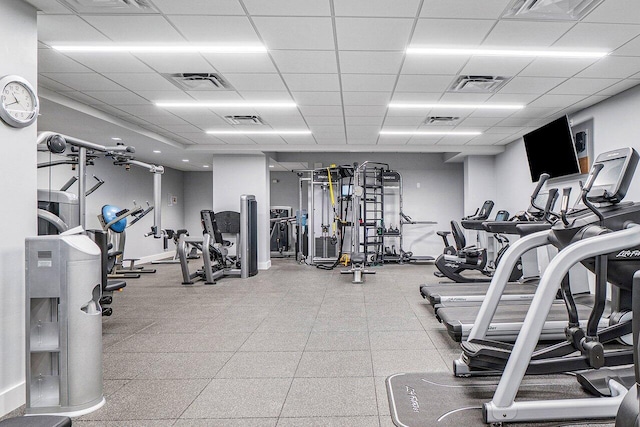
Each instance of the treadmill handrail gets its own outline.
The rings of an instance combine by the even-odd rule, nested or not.
[[[478,339],[485,339],[488,330],[512,271],[518,261],[522,255],[531,249],[550,244],[549,237],[549,231],[541,231],[530,235],[523,237],[510,246],[509,248],[503,255],[500,262],[495,271],[485,298],[478,313],[476,320],[467,340]]]
[[[541,334],[547,314],[552,304],[561,281],[574,265],[588,258],[640,245],[640,225],[632,223],[628,225],[626,229],[587,238],[572,244],[561,251],[550,263],[539,284],[524,321],[523,325],[496,390],[491,404],[498,408],[507,408],[512,405],[523,378]]]

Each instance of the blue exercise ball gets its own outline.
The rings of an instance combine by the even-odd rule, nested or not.
[[[111,205],[104,205],[102,208],[102,215],[106,224],[117,218],[118,214],[122,209],[118,207]],[[117,233],[120,233],[124,231],[127,225],[127,219],[123,218],[110,226],[109,229]]]

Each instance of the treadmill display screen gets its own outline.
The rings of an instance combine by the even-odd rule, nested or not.
[[[602,163],[604,166],[597,176],[595,181],[592,187],[603,186],[608,186],[615,185],[620,179],[626,159],[626,157],[619,158],[603,162]]]

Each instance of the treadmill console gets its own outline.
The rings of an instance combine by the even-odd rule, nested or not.
[[[595,179],[587,197],[590,202],[597,203],[618,203],[623,200],[630,185],[637,165],[640,158],[636,150],[630,147],[605,152],[599,155],[592,166],[587,182],[592,178],[595,168],[601,168]]]

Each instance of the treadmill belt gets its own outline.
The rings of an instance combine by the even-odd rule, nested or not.
[[[485,425],[482,420],[482,404],[491,401],[499,379],[495,377],[457,378],[448,373],[412,373],[391,375],[386,382],[392,420],[396,426],[416,427],[421,426],[433,426],[452,427]],[[517,396],[519,401],[551,399],[584,398],[599,399],[584,392],[573,376],[562,375],[536,376],[525,377]],[[577,421],[534,423],[504,423],[504,425],[531,426],[542,427],[579,426],[583,427],[593,425],[614,427],[614,420],[596,420],[592,421]]]
[[[432,304],[440,303],[440,297],[463,296],[479,296],[486,295],[490,284],[477,283],[479,284],[461,284],[456,286],[440,285],[425,286],[421,287],[421,293],[426,296]],[[510,283],[505,288],[504,295],[530,295],[536,292],[537,287],[535,284],[527,283],[523,284],[517,283]]]

